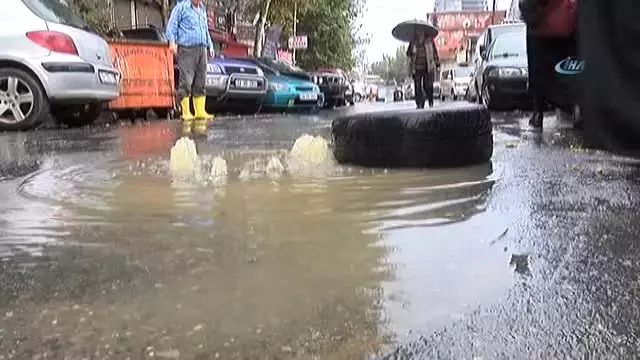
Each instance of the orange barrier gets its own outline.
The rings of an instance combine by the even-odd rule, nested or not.
[[[135,40],[109,40],[111,57],[115,67],[120,71],[122,77],[121,82],[121,96],[109,104],[109,108],[113,111],[139,109],[163,108],[170,109],[174,108],[175,102],[173,54],[169,48],[167,43]]]
[[[129,127],[120,127],[118,131],[119,135],[120,151],[124,158],[130,160],[156,156],[166,155],[170,150],[177,138],[177,132],[174,124],[168,121],[162,121],[141,125],[136,125]]]

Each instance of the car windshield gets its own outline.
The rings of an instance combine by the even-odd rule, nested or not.
[[[289,64],[285,62],[280,60],[266,59],[262,59],[265,64],[271,67],[280,72],[304,72],[304,70],[298,67]]]
[[[69,5],[67,1],[63,0],[23,0],[24,4],[35,14],[46,21],[67,25],[82,29],[89,30],[88,26],[82,19]]]
[[[526,56],[526,37],[524,31],[520,31],[516,32],[510,32],[501,35],[495,39],[491,52],[491,58],[512,57]]]
[[[462,67],[454,69],[455,76],[458,78],[470,77],[472,72],[472,68],[468,67]]]

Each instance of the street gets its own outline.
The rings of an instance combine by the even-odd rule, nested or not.
[[[448,170],[375,170],[336,166],[322,177],[270,176],[267,167],[274,157],[284,163],[295,140],[303,134],[328,136],[331,119],[342,113],[413,107],[413,102],[364,104],[316,114],[284,115],[275,114],[217,119],[206,135],[194,138],[204,163],[219,154],[229,163],[228,181],[223,184],[172,184],[168,164],[170,147],[181,136],[178,122],[0,134],[0,360],[11,359],[451,359],[619,359],[636,357],[640,347],[640,281],[640,239],[638,161],[582,149],[578,132],[550,118],[541,134],[527,129],[527,113],[494,114],[495,151],[491,164]]]

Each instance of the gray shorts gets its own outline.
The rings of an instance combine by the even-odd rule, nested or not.
[[[190,96],[205,96],[206,75],[208,58],[207,49],[204,47],[188,47],[178,46],[177,60],[179,71],[179,83],[177,93],[179,99]]]

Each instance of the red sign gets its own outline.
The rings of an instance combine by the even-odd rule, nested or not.
[[[492,12],[449,12],[445,13],[434,13],[430,14],[431,21],[441,30],[452,30],[475,29],[480,29],[480,32],[487,28],[491,23]],[[498,24],[506,17],[506,11],[496,11],[494,18],[494,24]]]
[[[469,37],[478,36],[488,27],[492,25],[491,20],[492,12],[449,12],[445,13],[433,13],[429,16],[432,23],[441,30],[435,40],[439,55],[441,59],[452,59],[456,57],[457,52],[464,48]],[[499,11],[494,14],[493,24],[499,24],[506,17],[506,11]]]
[[[294,63],[293,62],[293,60],[292,53],[286,50],[279,49],[278,51],[277,49],[277,58],[290,64]]]

